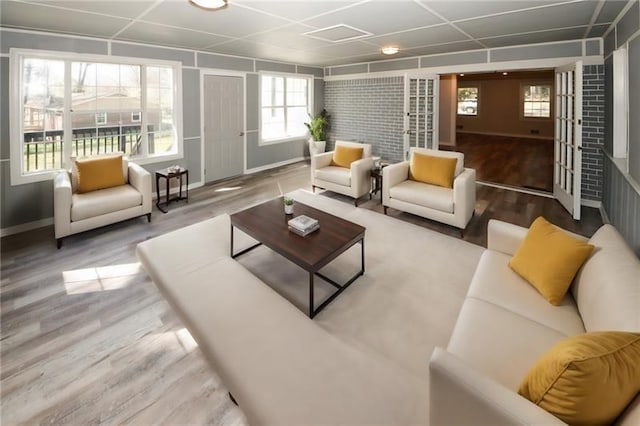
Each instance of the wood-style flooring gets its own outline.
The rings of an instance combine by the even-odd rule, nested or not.
[[[453,150],[465,153],[465,166],[476,169],[477,180],[481,181],[553,193],[553,169],[554,153],[553,140],[536,139],[466,133],[456,133],[456,146],[440,146],[444,150]]]
[[[170,204],[168,215],[154,209],[152,223],[148,224],[146,218],[134,219],[66,238],[62,249],[57,251],[52,227],[47,227],[3,238],[1,242],[0,331],[1,424],[156,424],[247,424],[241,412],[228,398],[226,389],[206,363],[195,343],[137,262],[134,249],[139,242],[184,226],[279,195],[278,182],[285,192],[300,188],[310,189],[308,164],[298,163],[286,167],[229,180],[190,191],[190,202]],[[588,236],[602,223],[597,209],[584,209],[582,222],[574,222],[555,200],[487,187],[479,186],[476,213],[464,235],[465,241],[486,245],[486,224],[491,217],[527,226],[538,215],[544,215],[556,224]],[[390,215],[459,238],[456,229],[390,209]],[[364,200],[359,207],[382,212],[379,196]],[[352,203],[352,199],[328,192],[322,195]],[[190,250],[188,246],[174,250]]]

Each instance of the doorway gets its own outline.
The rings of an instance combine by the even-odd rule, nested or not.
[[[240,175],[244,172],[244,82],[243,77],[236,76],[204,75],[202,84],[203,108],[204,180],[205,184],[227,178]]]
[[[449,97],[456,97],[445,105],[449,110],[449,120],[456,122],[440,123],[440,127],[447,126],[454,135],[447,141],[440,140],[442,148],[465,153],[465,166],[476,169],[478,181],[512,187],[549,195],[553,193],[554,157],[554,69],[525,71],[502,71],[468,74],[452,74],[445,77],[455,88],[447,91]],[[443,96],[441,91],[441,108]]]

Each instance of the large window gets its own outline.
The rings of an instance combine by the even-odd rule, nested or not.
[[[550,118],[551,110],[550,106],[551,104],[551,85],[523,85],[522,88],[523,110],[523,117]]]
[[[457,93],[457,115],[465,115],[476,116],[478,112],[478,87],[459,87]]]
[[[306,128],[303,123],[309,120],[308,114],[310,111],[312,82],[311,78],[295,76],[264,74],[261,77],[261,121],[260,125],[261,141],[266,143],[304,137],[306,133]]]
[[[176,63],[135,60],[105,56],[66,56],[59,53],[15,50],[11,53],[13,90],[11,99],[12,153],[12,183],[21,183],[46,179],[51,171],[67,167],[70,157],[80,157],[113,152],[122,152],[139,162],[164,161],[182,156],[181,141],[179,92],[180,65]]]

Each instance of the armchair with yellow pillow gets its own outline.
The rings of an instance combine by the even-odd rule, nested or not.
[[[58,249],[60,248],[64,237],[135,217],[146,215],[149,222],[151,221],[152,199],[151,174],[140,166],[127,160],[120,154],[115,155],[106,155],[74,160],[71,171],[62,171],[56,174],[53,180],[54,192],[54,226]]]
[[[605,223],[590,239],[566,232],[539,216],[528,229],[496,220],[489,220],[487,248],[479,262],[446,349],[436,348],[430,361],[430,425],[507,424],[640,425],[640,261],[615,228]]]
[[[321,188],[352,197],[356,206],[359,198],[369,193],[371,189],[370,171],[373,167],[372,148],[370,144],[351,142],[336,140],[335,149],[332,151],[311,156],[311,179],[312,189]]]
[[[465,228],[473,215],[476,199],[476,174],[474,169],[464,168],[464,153],[443,151],[421,148],[410,148],[410,160],[390,165],[383,169],[382,202],[386,214],[389,207],[453,226],[461,230]]]

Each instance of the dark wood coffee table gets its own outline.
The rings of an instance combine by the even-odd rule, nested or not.
[[[282,196],[231,215],[231,256],[235,258],[253,249],[262,244],[309,272],[309,317],[312,318],[323,309],[360,276],[364,274],[365,267],[364,248],[365,228],[297,201],[294,207],[294,215],[285,215]],[[344,284],[340,284],[320,273],[319,270],[357,243],[361,243],[361,269]],[[320,224],[320,229],[312,234],[302,237],[288,230],[288,220],[302,214],[317,219]],[[338,289],[314,310],[314,278],[315,274]],[[234,228],[238,228],[260,243],[234,254]]]

